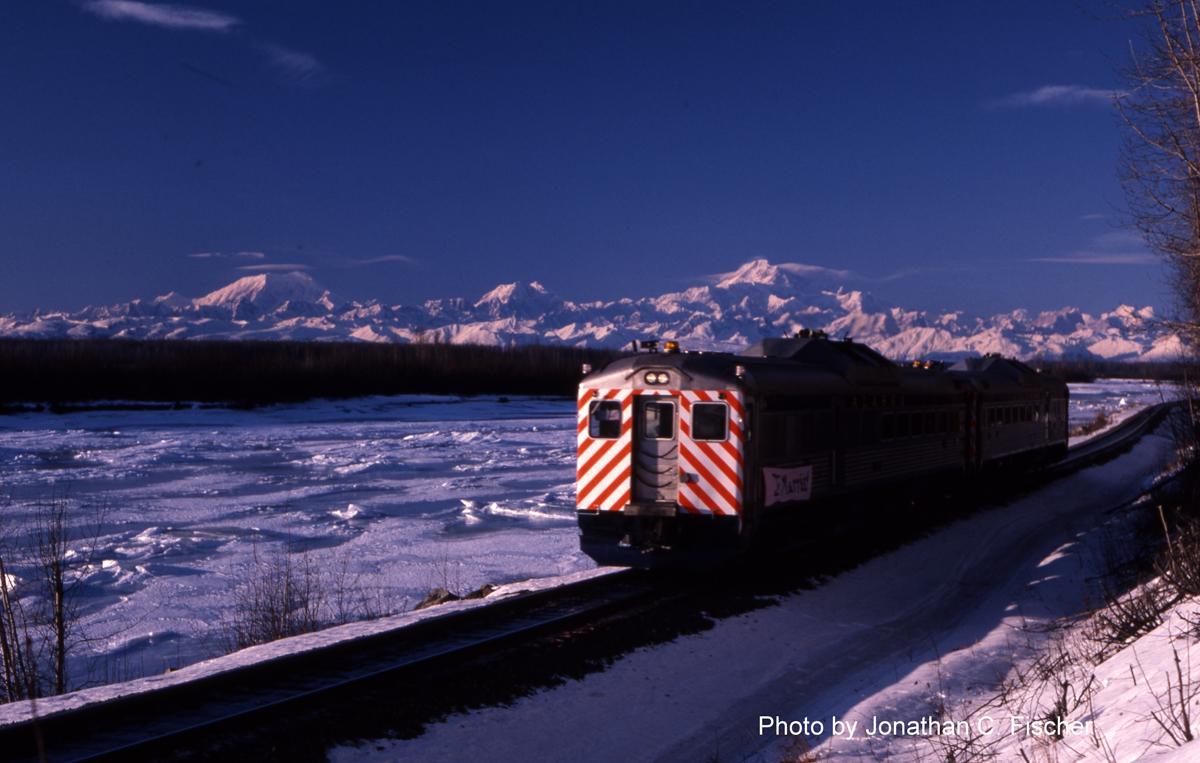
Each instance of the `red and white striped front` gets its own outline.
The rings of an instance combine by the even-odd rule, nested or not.
[[[577,402],[577,509],[592,511],[620,511],[630,503],[632,484],[632,439],[634,398],[640,395],[671,396],[679,402],[678,438],[679,450],[678,505],[689,514],[736,515],[741,513],[744,491],[744,404],[739,390],[720,390],[614,389],[608,390],[580,389]],[[694,440],[692,436],[692,406],[697,403],[719,403],[728,408],[726,437],[722,440]],[[619,435],[615,438],[592,438],[589,431],[590,404],[600,401],[619,401],[621,417]]]
[[[580,389],[578,394],[577,429],[577,508],[581,510],[619,510],[629,503],[631,492],[631,478],[632,406],[634,390],[628,389],[597,390]],[[621,404],[620,435],[615,439],[592,438],[589,434],[589,408],[592,401],[615,400]]]
[[[738,515],[742,510],[744,479],[744,407],[741,394],[738,390],[706,391],[684,390],[678,393],[681,401],[680,434],[680,480],[678,498],[679,505],[690,513],[709,513],[717,515]],[[726,403],[729,409],[727,435],[723,441],[699,441],[692,438],[692,406],[696,403]]]

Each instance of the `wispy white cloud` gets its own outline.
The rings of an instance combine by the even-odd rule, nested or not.
[[[322,63],[311,54],[295,50],[273,43],[262,43],[257,46],[266,57],[271,66],[284,75],[293,80],[313,83],[319,81],[326,73],[326,69]]]
[[[1096,105],[1108,105],[1117,97],[1122,96],[1122,91],[1077,85],[1045,85],[1031,91],[1016,93],[990,102],[990,106],[1002,108],[1015,108],[1045,106]]]
[[[181,5],[150,3],[137,0],[86,0],[81,4],[84,10],[102,18],[119,21],[131,21],[164,28],[219,32],[227,32],[242,23],[237,17],[221,12]]]
[[[266,253],[259,251],[240,251],[232,253],[216,252],[199,252],[187,254],[187,257],[197,259],[218,259],[239,258],[261,260],[267,257]]]
[[[228,32],[242,25],[242,19],[230,14],[192,6],[145,2],[141,0],[80,0],[79,5],[84,11],[108,20],[134,22],[162,28],[216,32]],[[270,42],[255,41],[252,37],[242,38],[265,56],[269,65],[284,77],[292,81],[307,84],[318,84],[326,78],[328,70],[316,57],[308,53]],[[199,75],[226,85],[231,84],[229,80],[184,62],[183,67]]]
[[[1080,219],[1086,221],[1095,221],[1102,220],[1106,219],[1106,215],[1102,213],[1089,213],[1081,216]]]
[[[237,267],[236,270],[243,271],[265,272],[274,271],[285,271],[308,270],[313,269],[310,265],[299,263],[273,263],[271,264],[266,264],[246,265]]]
[[[1143,252],[1112,253],[1079,251],[1067,255],[1036,258],[1030,258],[1030,262],[1088,265],[1140,265],[1153,264],[1158,260],[1151,254]]]
[[[1082,265],[1155,265],[1159,260],[1154,254],[1146,250],[1141,236],[1133,231],[1112,231],[1094,237],[1088,247],[1063,254],[1029,258],[1029,262]]]
[[[388,263],[400,263],[413,265],[418,263],[414,258],[403,255],[395,254],[363,259],[348,259],[344,261],[344,265],[348,267],[357,267]]]

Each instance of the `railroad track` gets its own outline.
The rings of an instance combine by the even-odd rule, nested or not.
[[[1103,434],[1082,443],[1071,449],[1066,457],[1045,471],[1054,474],[1065,474],[1107,459],[1131,446],[1142,436],[1163,421],[1170,411],[1178,403],[1159,403],[1140,410]]]
[[[688,594],[677,582],[637,571],[625,570],[550,589],[519,594],[482,606],[453,611],[389,631],[231,669],[196,679],[0,726],[0,759],[7,761],[79,761],[164,759],[181,750],[201,748],[229,728],[269,729],[271,721],[328,697],[347,697],[371,682],[412,678],[520,644],[654,606]],[[1116,456],[1161,422],[1172,405],[1161,403],[1138,412],[1108,432],[1071,450],[1066,458],[1042,472],[1048,477],[1058,477]]]

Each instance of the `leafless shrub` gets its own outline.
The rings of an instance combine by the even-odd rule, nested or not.
[[[77,506],[65,497],[57,497],[34,505],[33,531],[23,544],[18,545],[0,533],[0,658],[3,680],[1,700],[10,701],[66,692],[69,687],[68,658],[71,651],[85,640],[79,628],[78,588],[82,585],[84,571],[94,562],[104,514],[103,506]],[[19,580],[16,572],[19,568],[25,580]]]
[[[1162,580],[1179,597],[1200,597],[1200,519],[1192,517],[1179,518],[1174,534],[1170,533],[1164,520],[1164,533],[1166,533],[1166,547],[1157,564],[1157,568]]]
[[[1173,643],[1172,648],[1174,671],[1165,671],[1165,684],[1163,688],[1155,689],[1140,660],[1135,656],[1139,671],[1154,701],[1156,707],[1149,716],[1175,746],[1181,746],[1195,738],[1192,729],[1192,707],[1200,693],[1200,685],[1191,676],[1190,653],[1190,644],[1185,650],[1184,658],[1180,656],[1179,650]]]
[[[32,640],[29,620],[14,591],[14,578],[9,575],[2,556],[0,556],[0,660],[3,664],[3,683],[1,687],[0,701],[9,702],[27,698],[36,694],[38,668]]]
[[[1100,730],[1098,722],[1095,720],[1098,714],[1095,708],[1094,699],[1094,694],[1089,694],[1088,699],[1088,714],[1092,721],[1090,733],[1090,740],[1094,747],[1100,754],[1106,763],[1119,763],[1115,751],[1105,735]]]
[[[1098,662],[1163,624],[1163,615],[1177,600],[1177,596],[1166,586],[1156,581],[1152,581],[1124,593],[1106,591],[1106,604],[1095,612],[1084,629],[1084,634],[1099,650],[1092,660]]]
[[[795,737],[790,739],[784,744],[782,757],[779,759],[779,763],[816,763],[822,759],[814,750],[812,745],[806,737]]]
[[[358,575],[350,573],[350,558],[322,560],[330,564],[331,571],[323,569],[319,560],[312,553],[284,548],[265,553],[255,543],[252,552],[252,564],[233,594],[234,607],[222,630],[226,649],[232,651],[349,622],[380,617],[387,611],[381,600],[369,596]]]
[[[965,736],[936,734],[926,737],[926,741],[931,745],[935,758],[940,763],[975,763],[979,761],[990,761],[998,758],[998,753],[995,749],[995,743],[986,741],[986,735],[977,731],[973,731]]]
[[[253,549],[253,564],[248,577],[235,592],[232,620],[228,625],[228,639],[233,650],[318,630],[323,626],[322,614],[329,596],[307,552],[295,554],[283,550],[264,557],[256,543]]]
[[[343,555],[335,561],[328,596],[329,613],[332,624],[343,624],[359,620],[377,619],[385,614],[386,608],[378,595],[372,599],[363,583],[361,574],[351,572],[349,555]]]
[[[1097,412],[1093,418],[1071,429],[1069,433],[1069,437],[1075,437],[1088,435],[1105,428],[1110,424],[1111,418],[1106,410],[1102,409]]]

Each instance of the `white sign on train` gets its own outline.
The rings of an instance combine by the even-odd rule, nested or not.
[[[766,506],[793,501],[806,501],[811,498],[812,486],[812,465],[784,469],[764,467],[765,498],[764,502]]]

